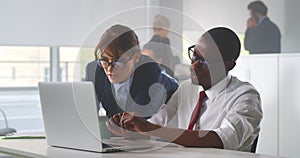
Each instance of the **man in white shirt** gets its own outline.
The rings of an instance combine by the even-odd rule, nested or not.
[[[158,113],[154,115],[148,120],[138,116],[134,113],[122,113],[114,115],[107,123],[109,129],[115,134],[126,136],[132,131],[147,136],[153,136],[185,146],[190,147],[211,147],[235,150],[244,151],[250,151],[253,143],[259,133],[260,129],[259,125],[262,118],[262,112],[260,95],[252,85],[246,82],[243,82],[227,73],[233,69],[240,54],[240,42],[237,36],[232,30],[222,27],[218,27],[210,30],[203,34],[199,39],[196,45],[189,47],[189,56],[191,60],[191,79],[182,83],[178,89],[173,95],[166,105],[162,106]],[[126,129],[121,131],[119,127]]]

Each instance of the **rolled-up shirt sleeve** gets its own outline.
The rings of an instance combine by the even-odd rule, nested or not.
[[[213,130],[218,134],[223,143],[224,149],[237,150],[248,151],[250,150],[254,140],[255,140],[259,133],[260,129],[259,125],[262,119],[263,114],[262,113],[261,104],[259,95],[255,95],[251,94],[247,95],[247,94],[238,98],[235,103],[230,109],[227,113],[221,124],[219,128]]]

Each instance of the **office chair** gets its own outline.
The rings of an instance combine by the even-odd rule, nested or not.
[[[251,152],[252,153],[256,153],[256,151],[258,140],[259,134],[254,141],[251,147],[250,153]]]
[[[0,136],[4,136],[10,133],[14,133],[17,131],[13,128],[10,128],[8,125],[8,123],[7,118],[5,113],[1,108],[0,111],[2,113],[6,127],[7,128],[1,128],[0,131]]]

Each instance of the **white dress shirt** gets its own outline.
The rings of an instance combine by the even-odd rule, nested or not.
[[[126,105],[128,98],[129,91],[130,89],[130,85],[132,81],[132,76],[130,79],[122,83],[118,83],[112,84],[113,86],[113,94],[117,103],[121,109],[123,109],[125,112],[127,108]],[[103,107],[102,103],[100,101],[99,106],[100,104],[100,110],[99,108],[98,115],[101,116],[106,116],[106,112],[104,108]]]
[[[194,127],[199,130],[211,130],[216,132],[222,141],[225,149],[245,151],[250,151],[253,142],[257,136],[260,130],[259,124],[260,124],[262,117],[262,112],[260,96],[254,87],[249,83],[240,81],[235,77],[229,75],[209,89],[205,91],[207,97],[203,102],[199,118]],[[204,89],[200,86],[192,84],[191,80],[187,80],[182,83],[178,89],[173,95],[167,104],[163,105],[157,114],[153,115],[148,121],[157,124],[170,127],[175,127],[184,129],[188,129],[190,118],[198,100],[199,92]]]
[[[117,103],[121,109],[126,110],[126,105],[129,92],[130,84],[131,79],[128,80],[122,83],[119,83],[113,84],[114,88],[114,92],[116,99]]]

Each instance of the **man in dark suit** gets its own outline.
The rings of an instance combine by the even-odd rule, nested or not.
[[[165,43],[160,43],[160,41],[158,40],[159,41],[154,41],[146,43],[143,47],[143,53],[141,53],[150,57],[157,62],[160,66],[162,70],[162,72],[167,74],[174,78],[174,71],[169,67],[163,63],[164,53],[170,51],[169,45],[163,44]],[[158,38],[161,39],[163,38],[161,37]]]
[[[97,97],[102,106],[105,110],[108,117],[110,117],[117,113],[125,111],[138,111],[145,117],[149,117],[157,111],[163,103],[165,103],[178,88],[178,83],[172,78],[162,73],[159,65],[149,57],[141,55],[138,38],[134,31],[125,26],[119,25],[114,25],[103,34],[95,50],[97,53],[97,66],[95,76],[95,85]]]
[[[250,13],[251,17],[248,19],[247,24],[247,29],[245,35],[245,49],[249,51],[251,53],[249,54],[270,53],[280,53],[281,51],[281,36],[279,28],[267,17],[267,8],[265,4],[263,2],[259,1],[254,1],[248,5],[248,9]]]

